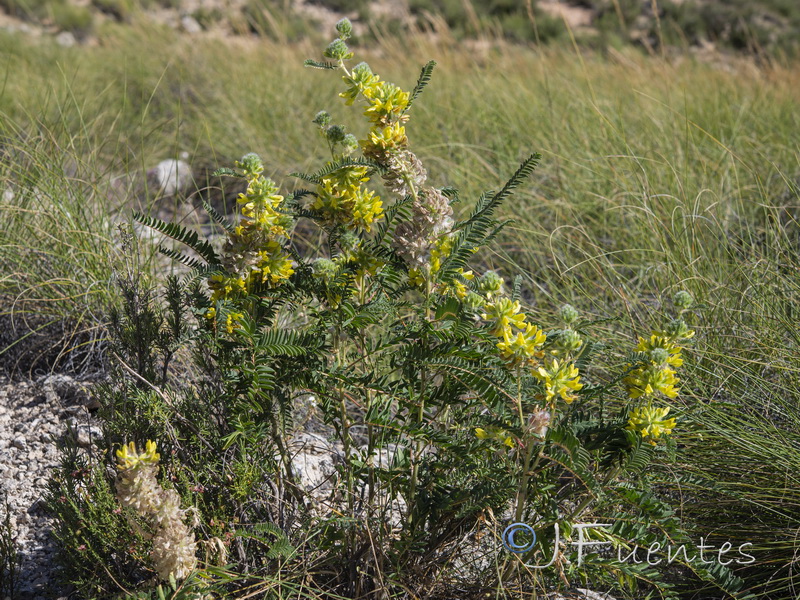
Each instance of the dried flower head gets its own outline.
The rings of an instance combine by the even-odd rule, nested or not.
[[[118,467],[119,471],[116,483],[117,497],[122,504],[132,508],[155,527],[151,557],[159,577],[166,581],[172,576],[178,580],[186,578],[196,566],[196,544],[193,533],[183,521],[184,511],[180,509],[180,498],[175,490],[166,490],[159,485],[156,477],[158,470],[159,455],[154,442],[147,440],[144,452],[137,452],[135,444],[131,442],[117,451]]]

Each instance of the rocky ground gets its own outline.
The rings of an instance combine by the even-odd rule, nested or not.
[[[61,375],[52,375],[37,381],[13,382],[4,377],[0,378],[0,491],[0,522],[5,522],[6,505],[2,500],[6,497],[12,538],[17,556],[17,572],[12,600],[44,600],[65,599],[70,593],[56,582],[56,547],[50,535],[51,520],[43,509],[43,496],[46,490],[48,477],[58,460],[56,442],[66,435],[76,436],[79,447],[88,448],[101,430],[93,423],[92,411],[94,407],[87,393],[87,385]]]

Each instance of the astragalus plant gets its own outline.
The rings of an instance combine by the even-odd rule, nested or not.
[[[560,308],[560,323],[542,322],[534,309],[524,309],[520,279],[482,268],[481,251],[504,230],[494,212],[532,172],[540,156],[528,156],[501,189],[484,193],[469,210],[460,210],[457,189],[435,186],[409,140],[413,107],[435,67],[428,62],[411,92],[385,81],[364,62],[351,66],[350,23],[344,19],[322,60],[305,64],[342,77],[344,105],[364,114],[363,130],[351,134],[326,111],[319,112],[312,121],[330,151],[330,160],[313,174],[295,174],[302,186],[288,195],[266,175],[263,160],[251,153],[220,173],[246,180],[233,222],[206,207],[225,239],[217,246],[181,226],[138,215],[138,220],[192,249],[163,249],[191,270],[181,279],[169,279],[163,307],[134,278],[122,279],[125,301],[113,320],[120,369],[117,381],[104,389],[108,466],[123,470],[116,492],[121,515],[142,530],[135,542],[137,568],[123,560],[113,578],[130,586],[154,585],[159,578],[181,579],[192,562],[184,553],[194,547],[197,561],[190,581],[208,594],[248,597],[419,598],[530,597],[586,583],[636,597],[676,597],[670,581],[691,576],[731,593],[739,583],[721,567],[676,560],[657,565],[618,562],[594,553],[580,561],[570,543],[578,523],[593,519],[615,519],[604,538],[615,550],[660,539],[687,542],[671,506],[652,491],[646,469],[650,460],[668,460],[673,429],[681,427],[678,371],[696,319],[688,293],[676,296],[674,317],[626,349],[591,340],[592,324],[570,306]],[[170,514],[198,520],[192,531],[176,524],[180,571],[165,573],[156,501],[133,501],[131,468],[145,468],[151,476],[160,463],[162,484],[150,477],[147,488],[156,499],[169,496]],[[299,407],[315,409],[335,469],[313,490],[301,474]],[[539,543],[523,553],[508,552],[501,533],[512,522],[525,522],[538,532]],[[66,498],[84,497],[65,474],[62,485]],[[535,570],[526,565],[545,562],[556,550],[561,554],[549,570]],[[319,232],[320,245],[307,244],[309,230]]]

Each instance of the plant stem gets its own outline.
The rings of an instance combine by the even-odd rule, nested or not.
[[[415,499],[418,480],[418,475],[419,457],[422,451],[423,445],[423,440],[417,439],[414,445],[414,449],[411,458],[411,477],[409,489],[409,501],[413,503]],[[418,400],[419,407],[418,408],[416,424],[419,429],[424,421],[425,399],[425,394],[427,382],[427,374],[424,367],[420,374],[420,392]],[[426,321],[430,321],[430,307],[431,285],[430,276],[426,278],[425,299],[425,317]],[[409,524],[413,524],[413,510],[409,512]]]

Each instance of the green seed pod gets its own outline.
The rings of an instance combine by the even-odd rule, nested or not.
[[[569,304],[564,304],[559,310],[559,316],[565,324],[569,325],[573,323],[578,319],[579,313],[573,306]]]
[[[347,134],[341,142],[344,154],[349,155],[358,150],[359,146],[357,138],[352,134]]]
[[[552,351],[551,352],[558,355],[563,355],[577,351],[582,346],[583,341],[580,335],[575,331],[571,329],[566,329],[557,333],[555,339]]]
[[[358,236],[351,232],[347,232],[342,235],[338,240],[338,244],[342,251],[347,254],[352,254],[359,248],[360,244],[360,240]]]
[[[676,307],[683,310],[689,309],[693,303],[693,299],[691,295],[685,290],[681,290],[676,293],[673,298],[673,302]]]
[[[324,129],[326,127],[331,124],[331,118],[330,114],[326,111],[323,110],[318,112],[312,122]]]
[[[373,75],[371,68],[367,63],[362,61],[353,67],[352,74],[354,79],[359,80],[364,77]]]
[[[352,34],[352,24],[349,19],[344,18],[337,22],[336,27],[336,31],[339,33],[340,39],[345,40],[349,38]]]
[[[324,52],[324,56],[336,60],[344,60],[352,58],[353,54],[349,49],[346,43],[341,39],[337,39],[330,43]]]
[[[314,276],[327,281],[331,280],[335,275],[337,270],[337,266],[335,262],[327,258],[317,258],[313,264],[313,272]]]
[[[485,304],[485,298],[479,294],[473,291],[469,291],[463,300],[463,304],[466,309],[475,311],[481,309]]]
[[[241,160],[237,162],[237,166],[243,170],[246,174],[257,175],[263,171],[263,162],[259,156],[255,153],[248,153],[241,158]]]
[[[327,138],[331,144],[342,143],[345,138],[345,128],[340,125],[331,125],[326,132]]]
[[[502,277],[496,271],[487,271],[480,278],[478,282],[478,288],[482,293],[491,298],[493,295],[501,293],[504,281]]]
[[[690,337],[692,336],[694,332],[690,330],[684,319],[672,319],[664,328],[664,335],[672,339],[677,340]]]

